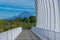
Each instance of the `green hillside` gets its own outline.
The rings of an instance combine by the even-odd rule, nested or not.
[[[17,18],[13,20],[0,20],[0,32],[3,32],[14,28],[21,27],[24,29],[29,29],[33,26],[36,26],[36,17],[35,16],[31,16],[28,18],[22,18],[24,19],[17,17],[19,18]]]

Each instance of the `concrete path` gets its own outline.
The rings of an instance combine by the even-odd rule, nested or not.
[[[36,35],[29,30],[23,30],[21,33],[21,35],[20,33],[16,39],[17,40],[40,40]]]

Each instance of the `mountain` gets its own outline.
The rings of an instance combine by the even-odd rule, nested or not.
[[[14,17],[3,19],[6,20],[13,20],[19,17],[15,16]]]
[[[30,16],[34,16],[29,12],[27,11],[23,11],[22,13],[16,16],[10,18],[4,19],[7,20],[11,20],[15,19],[19,17],[20,18],[26,18],[24,17],[29,18]]]
[[[30,13],[31,12],[26,11],[22,12],[19,16],[19,17],[24,18],[24,17],[29,18],[30,16],[34,16]]]

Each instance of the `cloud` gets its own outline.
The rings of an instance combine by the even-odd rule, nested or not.
[[[11,5],[15,5],[20,7],[21,6],[27,7],[34,8],[35,4],[35,0],[0,0],[0,4],[4,4]]]
[[[17,8],[5,7],[0,7],[0,9],[7,10],[11,10],[15,11],[13,10],[17,11],[21,11],[19,10],[24,11],[26,10],[27,11],[35,11],[35,9],[30,8],[23,9],[25,8],[23,8],[19,9],[21,8]]]
[[[29,11],[33,14],[35,15],[35,0],[0,0],[0,19],[3,18],[7,17],[11,17],[19,14],[24,11]]]

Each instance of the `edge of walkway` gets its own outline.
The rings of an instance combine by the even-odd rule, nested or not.
[[[41,40],[51,40],[49,38],[45,37],[39,33],[38,29],[36,27],[32,27],[31,30],[34,34],[38,36]]]

